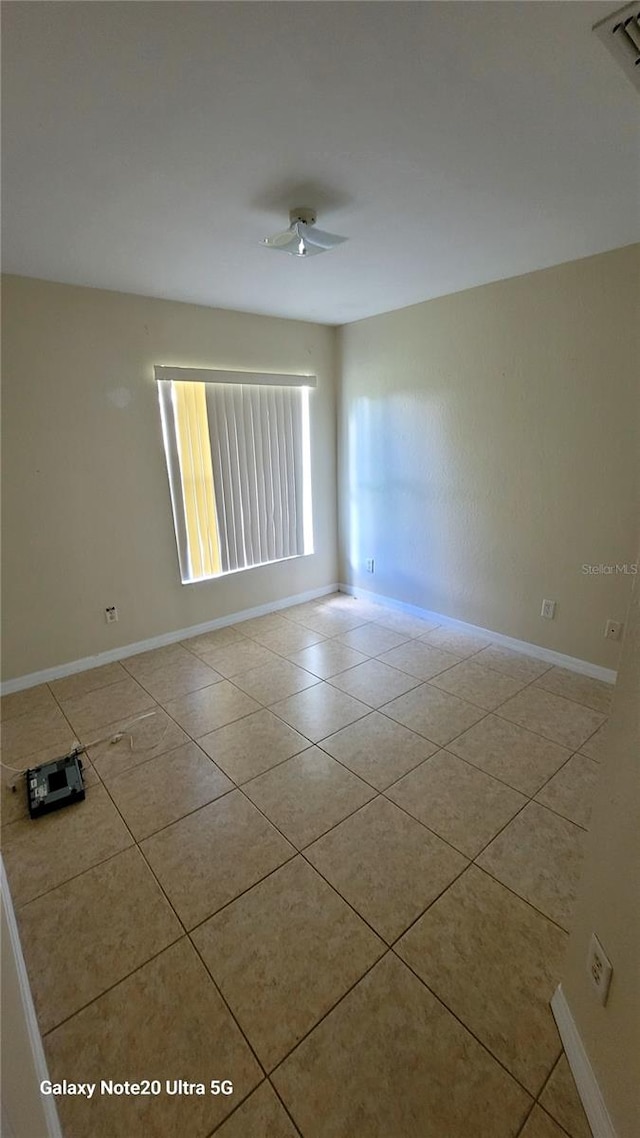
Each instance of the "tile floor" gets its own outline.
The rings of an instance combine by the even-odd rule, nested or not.
[[[60,1098],[58,1106],[66,1138],[209,1138],[557,1138],[590,1138],[548,1005],[560,973],[591,804],[606,746],[607,685],[514,653],[483,639],[338,595],[255,619],[2,699],[3,762],[21,769],[62,753],[77,739],[88,746],[86,802],[32,823],[6,769],[2,789],[4,855],[51,1076],[56,1081],[140,1080],[232,1081],[233,1094]]]

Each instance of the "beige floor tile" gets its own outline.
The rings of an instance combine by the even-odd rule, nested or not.
[[[188,929],[194,927],[287,860],[295,852],[291,846],[239,791],[234,791],[177,822],[144,841],[141,847],[180,918]]]
[[[383,607],[362,597],[359,598],[344,592],[338,592],[318,599],[315,603],[316,610],[332,612],[339,611],[358,618],[362,622],[376,620],[377,616],[385,611]]]
[[[603,722],[604,716],[598,712],[534,686],[530,686],[500,706],[499,715],[503,717],[571,749],[576,750],[584,743]]]
[[[46,1033],[122,979],[181,936],[183,930],[138,849],[133,846],[29,903],[18,911],[19,929],[41,1033]]]
[[[591,1138],[592,1133],[583,1107],[565,1054],[563,1053],[540,1097],[540,1104],[564,1129],[571,1138]]]
[[[243,789],[249,797],[297,848],[301,849],[371,799],[375,791],[315,746],[306,750],[246,784]]]
[[[428,632],[424,635],[424,642],[463,658],[470,657],[490,645],[490,639],[478,635],[465,632],[457,629],[442,626],[432,631]]]
[[[423,640],[416,639],[407,642],[381,655],[382,662],[406,672],[422,680],[427,680],[459,662],[459,657],[426,644]]]
[[[206,651],[242,641],[245,637],[240,624],[218,628],[206,633],[191,637],[181,642],[184,648],[198,655],[201,649]]]
[[[459,1019],[533,1095],[537,1095],[560,1052],[561,1045],[549,1004],[560,975],[567,939],[566,934],[481,870],[472,865],[428,910],[400,941],[395,950]]]
[[[104,788],[99,785],[88,788],[85,800],[66,808],[34,820],[27,818],[15,821],[6,826],[3,833],[3,852],[13,903],[16,908],[108,858],[133,844],[133,839]]]
[[[319,633],[291,621],[285,621],[282,628],[274,629],[258,633],[254,637],[257,643],[282,656],[287,656],[291,653],[297,652],[322,641],[324,637]]]
[[[49,687],[46,683],[25,689],[0,697],[0,722],[19,716],[49,710],[55,710],[57,706]]]
[[[602,762],[607,758],[610,749],[609,736],[609,722],[607,719],[596,732],[581,745],[580,751],[597,761]]]
[[[68,1138],[172,1138],[176,1135],[204,1138],[262,1078],[262,1072],[192,946],[184,937],[48,1035],[44,1042],[51,1080],[79,1081],[79,1062],[83,1081],[115,1080],[157,1078],[163,1087],[161,1095],[94,1095],[92,1099],[66,1096],[56,1100],[63,1128]],[[234,1083],[234,1095],[166,1095],[164,1082],[179,1079],[203,1083],[208,1093],[212,1078],[227,1078]]]
[[[76,673],[52,682],[49,686],[56,699],[63,700],[108,686],[113,683],[127,679],[127,673],[120,663],[114,662],[92,669]]]
[[[100,729],[100,734],[104,736],[104,741],[89,748],[88,752],[99,775],[108,786],[113,778],[138,765],[188,742],[188,736],[167,714],[161,707],[153,708],[153,714],[130,724],[128,720],[118,720]],[[119,735],[120,739],[115,742],[110,741]]]
[[[384,714],[439,745],[445,745],[484,716],[484,712],[474,705],[428,684],[424,684],[384,706]]]
[[[321,748],[378,790],[383,790],[436,752],[437,746],[402,725],[375,711],[323,740]]]
[[[246,620],[239,622],[235,627],[242,632],[244,636],[258,640],[259,636],[263,633],[277,631],[287,627],[290,623],[282,612],[270,612],[257,617],[250,618]]]
[[[476,663],[471,659],[467,659],[432,679],[433,685],[460,697],[486,710],[493,710],[523,687],[523,681],[514,679],[489,668]]]
[[[199,928],[192,937],[223,996],[267,1071],[272,1070],[384,952],[384,945],[359,918],[302,858],[295,858]]]
[[[375,623],[368,623],[342,634],[338,639],[340,643],[359,651],[369,656],[375,656],[388,651],[407,641],[408,637]]]
[[[264,646],[246,638],[241,641],[223,646],[209,649],[201,649],[197,655],[216,671],[227,678],[231,678],[263,665],[275,664],[279,657]]]
[[[379,798],[363,807],[306,849],[305,855],[319,871],[388,943],[392,943],[404,931],[468,864],[467,860],[412,818],[385,799]]]
[[[566,930],[571,918],[576,887],[578,883],[584,851],[584,831],[569,821],[560,817],[536,803],[531,801],[478,858],[479,865]]]
[[[56,748],[61,755],[72,746],[75,740],[74,731],[63,714],[57,706],[43,705],[38,709],[4,720],[0,730],[2,761],[10,766],[19,766],[19,761],[38,751],[51,747]]]
[[[417,686],[421,682],[415,677],[411,676],[376,659],[371,659],[332,678],[329,683],[372,707],[377,708]]]
[[[497,644],[492,644],[486,648],[482,649],[478,655],[477,662],[527,683],[532,681],[550,668],[549,663],[545,661],[516,652]]]
[[[536,685],[556,694],[578,702],[605,714],[609,714],[614,689],[614,685],[603,682],[587,676],[557,667],[552,667],[536,681]]]
[[[411,638],[419,638],[438,627],[438,623],[417,617],[407,613],[386,609],[375,617],[376,623]]]
[[[273,664],[267,664],[251,670],[235,678],[234,683],[258,702],[267,706],[314,685],[319,682],[318,677],[284,658]]]
[[[238,784],[243,783],[308,747],[308,740],[268,710],[261,710],[225,726],[199,739],[199,744],[210,757]]]
[[[520,1138],[567,1138],[566,1134],[543,1109],[536,1105],[529,1117],[521,1133]]]
[[[272,1080],[305,1138],[471,1138],[514,1138],[532,1102],[526,1093],[399,960],[390,953],[376,965],[275,1072]]]
[[[599,776],[600,766],[596,761],[576,753],[549,781],[536,796],[536,800],[578,825],[588,829]]]
[[[440,751],[385,792],[387,796],[468,857],[473,858],[509,821],[526,802],[526,798],[517,792],[445,751]]]
[[[134,837],[139,841],[232,790],[235,786],[196,743],[190,741],[184,745],[121,774],[109,783],[110,794]]]
[[[198,738],[224,725],[260,709],[260,705],[229,681],[222,681],[211,686],[169,701],[164,705],[169,715],[193,738]]]
[[[296,615],[296,622],[309,629],[329,638],[341,635],[368,622],[365,617],[356,612],[324,606],[300,615]]]
[[[265,1080],[216,1132],[216,1138],[298,1138],[299,1132],[294,1126],[269,1083]]]
[[[322,599],[317,599],[286,607],[286,619],[290,620],[296,623],[300,623],[306,615],[316,615],[321,611],[323,606]]]
[[[335,639],[323,641],[299,652],[288,655],[291,661],[302,668],[321,678],[326,679],[360,663],[365,662],[368,657],[364,654],[349,648]]]
[[[325,682],[321,682],[316,685],[272,705],[271,710],[310,740],[316,742],[363,716],[369,712],[369,706],[336,689]]]
[[[11,823],[28,816],[28,809],[24,779],[17,773],[8,772],[3,768],[1,772],[0,809],[0,820],[3,828]]]
[[[135,677],[142,686],[156,699],[163,702],[189,692],[200,689],[220,681],[223,677],[197,656],[181,647],[181,656],[176,655],[171,659],[152,667],[148,665],[140,669]],[[125,660],[125,667],[131,662]]]
[[[126,666],[129,673],[134,675],[143,674],[147,671],[152,671],[173,661],[181,659],[185,650],[182,644],[178,642],[173,642],[163,646],[130,656],[122,657],[122,664]]]
[[[100,727],[115,720],[133,717],[155,707],[155,700],[133,678],[129,677],[123,680],[99,689],[60,700],[62,708],[74,731],[78,732],[83,742],[88,742]]]
[[[448,750],[525,794],[532,796],[570,757],[571,751],[497,716],[488,715],[464,733],[448,744]]]

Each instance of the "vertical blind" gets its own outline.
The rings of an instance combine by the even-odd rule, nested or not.
[[[211,382],[159,379],[158,385],[176,534],[182,581],[193,581],[311,552],[308,434],[308,388],[267,383]]]

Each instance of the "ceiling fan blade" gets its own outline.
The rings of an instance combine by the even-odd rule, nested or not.
[[[297,227],[305,242],[310,245],[314,245],[322,249],[330,249],[344,242],[348,239],[319,229],[315,226],[309,226],[303,223],[298,223]]]
[[[264,238],[262,242],[265,246],[272,248],[284,248],[290,244],[297,244],[298,238],[292,227],[285,231],[275,235]]]

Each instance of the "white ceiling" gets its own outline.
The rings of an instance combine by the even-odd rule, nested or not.
[[[634,88],[590,29],[617,4],[574,2],[231,2],[18,3],[3,4],[4,73],[3,258],[6,272],[236,309],[339,324],[475,285],[632,243],[640,237],[638,100]],[[262,237],[285,227],[293,205],[316,206],[321,227],[349,237],[348,243],[321,257],[301,261],[259,246]]]

